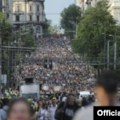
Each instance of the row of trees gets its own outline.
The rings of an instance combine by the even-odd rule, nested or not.
[[[13,45],[15,41],[16,43],[15,45],[17,46],[19,43],[18,39],[22,38],[21,39],[21,43],[22,47],[34,47],[35,45],[35,40],[32,33],[30,32],[29,32],[25,34],[21,35],[22,33],[22,31],[16,31],[18,32],[14,31],[14,30],[13,26],[5,20],[4,14],[0,12],[0,28],[2,41],[2,45],[7,45],[5,46]]]
[[[78,18],[77,27],[77,38],[73,41],[73,45],[72,46],[74,51],[82,56],[83,56],[88,60],[93,61],[97,61],[98,65],[94,65],[94,67],[104,69],[102,68],[106,68],[107,62],[107,45],[109,40],[110,42],[110,57],[109,62],[110,60],[110,65],[111,69],[113,69],[112,65],[116,63],[113,62],[114,50],[113,43],[117,42],[117,61],[120,56],[120,33],[120,26],[118,26],[117,27],[116,22],[111,15],[109,11],[108,1],[102,0],[98,2],[95,7],[92,7],[88,8],[82,16],[79,15],[79,18],[76,14],[76,18]],[[61,25],[62,25],[66,32],[67,26],[64,25],[65,24],[67,25],[64,21],[64,24],[63,23],[64,19],[63,14],[62,16]],[[66,17],[70,16],[75,18],[75,16],[71,14],[71,16],[68,14],[66,14]],[[70,10],[68,9],[71,9],[71,5],[67,10],[68,13]],[[72,28],[72,25],[69,24],[69,28]],[[100,65],[100,63],[105,63],[104,65]],[[64,13],[66,12],[65,9],[62,14]],[[119,69],[119,66],[117,62],[117,66]],[[68,24],[69,23],[68,21],[70,20],[67,20]],[[75,13],[78,13],[78,9],[77,12]],[[80,10],[79,11],[80,13]],[[75,20],[74,21],[75,23]],[[70,22],[71,24],[71,21]],[[75,31],[75,28],[74,29]]]
[[[11,49],[8,47],[17,47],[15,48],[20,47],[35,47],[35,37],[34,37],[32,32],[30,31],[25,33],[25,31],[23,32],[22,33],[21,29],[15,30],[11,24],[6,21],[4,14],[0,12],[0,30],[1,46],[7,46],[7,48],[6,49],[0,48],[1,50],[1,60],[0,60],[2,67],[2,71],[1,69],[2,74],[7,74],[9,80],[12,79],[12,75],[15,69],[15,66],[20,64],[21,62],[21,61],[25,55],[25,53],[23,49],[22,52],[18,49]]]

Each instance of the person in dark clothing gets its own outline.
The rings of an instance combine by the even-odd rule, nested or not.
[[[7,114],[9,101],[7,98],[4,98],[2,101],[3,106],[2,107],[0,110],[0,120],[6,120],[7,118]]]
[[[84,109],[79,110],[74,117],[74,119],[72,120],[94,120],[94,106],[101,107],[101,106],[103,107],[116,106],[120,106],[120,104],[117,97],[117,93],[118,91],[120,78],[119,78],[118,74],[114,73],[116,72],[110,71],[104,71],[106,72],[101,72],[103,73],[99,74],[96,80],[95,91],[97,101],[91,105],[87,107]]]
[[[88,105],[87,98],[83,97],[82,102],[82,106],[84,107]]]
[[[56,112],[55,117],[56,120],[72,120],[74,115],[75,115],[76,112],[79,108],[78,104],[75,102],[75,97],[73,95],[69,95],[67,98],[67,101],[65,102],[60,103],[57,108]]]

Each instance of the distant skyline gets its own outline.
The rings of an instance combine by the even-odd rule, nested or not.
[[[53,25],[59,25],[60,21],[60,14],[64,8],[68,7],[70,4],[74,4],[75,2],[75,0],[45,0],[45,11],[47,19],[50,19],[51,20]]]

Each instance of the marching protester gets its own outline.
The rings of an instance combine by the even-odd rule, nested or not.
[[[53,97],[52,102],[49,106],[48,110],[49,114],[49,120],[55,120],[55,114],[57,107],[57,100],[58,99],[54,98]]]
[[[61,102],[58,106],[57,110],[56,111],[55,119],[58,120],[72,120],[73,117],[75,113],[79,108],[78,104],[76,103],[74,95],[70,94],[72,95],[68,95],[66,102]]]
[[[96,103],[94,103],[94,104],[90,106],[85,108],[86,109],[79,110],[76,114],[73,120],[93,120],[93,115],[94,115],[93,111],[93,107],[96,106],[120,106],[120,104],[117,99],[117,92],[120,79],[115,73],[110,71],[106,71],[106,72],[101,73],[98,77],[96,81],[95,91],[96,95],[96,99],[97,99]]]
[[[22,82],[23,78],[30,76],[34,77],[35,81],[40,82],[41,86],[46,85],[48,86],[49,90],[45,91],[46,90],[41,89],[41,92],[45,94],[56,94],[59,92],[54,90],[54,86],[61,86],[60,95],[64,94],[65,93],[67,94],[72,93],[77,94],[81,91],[87,89],[91,91],[93,82],[91,80],[90,82],[87,80],[94,77],[94,70],[91,66],[86,63],[86,64],[81,61],[79,56],[75,54],[71,51],[70,40],[71,39],[67,38],[64,41],[63,37],[53,37],[52,39],[49,37],[45,37],[47,38],[39,39],[38,38],[39,43],[36,50],[30,55],[26,58],[25,63],[20,66],[18,66],[16,67],[16,71],[14,75],[17,80],[17,84],[18,83]],[[51,43],[52,41],[52,45]]]
[[[3,98],[2,101],[1,105],[2,103],[2,108],[0,110],[0,120],[6,120],[7,118],[8,106],[9,108],[8,103],[9,105],[9,100],[7,98]]]
[[[7,120],[33,120],[33,112],[29,104],[26,100],[19,98],[21,99],[16,99],[14,100],[10,103],[9,108],[7,114]]]
[[[37,120],[49,120],[49,117],[48,106],[46,102],[41,102],[41,106],[37,114]]]

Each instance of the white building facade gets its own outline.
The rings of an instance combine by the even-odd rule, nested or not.
[[[3,11],[6,13],[6,17],[7,19],[10,23],[18,28],[22,27],[31,28],[33,29],[35,33],[42,34],[43,34],[43,25],[45,21],[44,4],[44,0],[4,0],[3,5],[4,6],[5,6]]]
[[[109,0],[109,6],[110,6],[108,11],[110,12],[113,17],[116,21],[119,26],[120,24],[120,0]],[[75,0],[77,6],[82,7],[80,8],[84,11],[83,12],[89,7],[95,7],[96,3],[101,0]]]
[[[109,2],[110,6],[109,10],[111,14],[116,21],[119,26],[120,24],[120,0],[110,0],[110,4]]]
[[[99,0],[75,0],[76,5],[78,6],[84,11],[89,7],[93,7],[97,4],[95,3]]]

